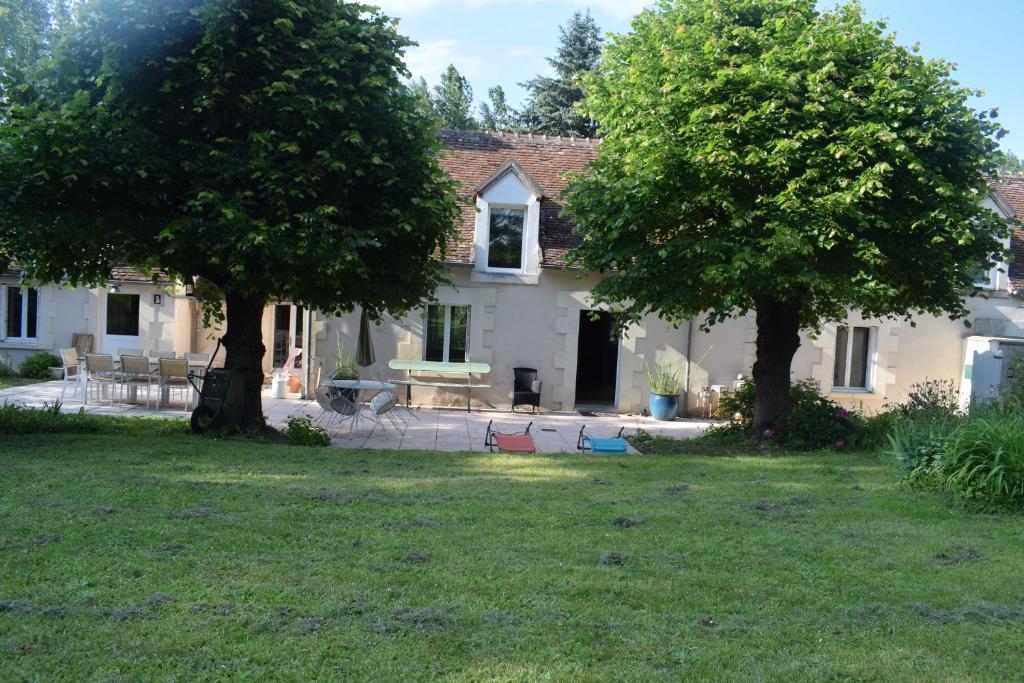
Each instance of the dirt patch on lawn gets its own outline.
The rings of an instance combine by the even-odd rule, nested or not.
[[[629,528],[642,525],[646,522],[643,517],[635,516],[621,516],[615,518],[612,522],[613,525],[619,528]]]
[[[411,629],[418,631],[442,631],[456,627],[458,621],[453,607],[449,605],[422,607],[397,606],[392,611],[389,623],[382,632]]]
[[[405,555],[404,561],[411,564],[423,564],[429,559],[429,555],[425,551],[417,550],[416,551],[412,551]]]
[[[600,564],[607,566],[620,566],[626,564],[630,557],[629,553],[618,551],[611,551],[603,554],[599,560]]]
[[[60,534],[41,534],[20,543],[0,546],[0,550],[17,549],[27,549],[36,546],[46,545],[60,542],[62,538]]]
[[[741,507],[747,510],[752,511],[760,516],[770,518],[781,518],[796,519],[805,516],[810,509],[814,507],[813,501],[808,496],[798,495],[787,499],[764,499],[742,503]]]
[[[211,517],[215,511],[214,507],[210,503],[197,503],[187,508],[180,510],[171,513],[171,517],[177,519],[198,519]]]
[[[949,609],[936,608],[931,606],[919,603],[911,603],[904,606],[908,610],[929,624],[943,625],[953,623],[996,621],[1019,621],[1024,622],[1024,610],[999,603],[982,603]]]
[[[932,559],[935,563],[944,565],[961,564],[966,564],[980,559],[984,556],[979,549],[969,546],[959,544],[955,544],[948,549],[932,556]]]
[[[178,554],[188,552],[189,548],[186,545],[178,543],[172,543],[160,547],[159,550],[162,552],[173,554]]]

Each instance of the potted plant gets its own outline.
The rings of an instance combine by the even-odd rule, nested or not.
[[[669,363],[657,363],[654,367],[648,366],[647,371],[650,389],[649,406],[650,413],[656,420],[667,421],[673,420],[677,416],[679,409],[679,394],[680,390],[679,371]]]
[[[335,369],[332,374],[332,379],[337,380],[352,380],[359,379],[359,367],[354,357],[345,352],[343,343],[339,337],[335,358]],[[355,401],[358,390],[350,388],[334,388],[329,392],[332,397],[342,396],[351,401]]]

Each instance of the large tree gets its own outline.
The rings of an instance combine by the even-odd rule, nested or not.
[[[952,66],[896,44],[882,22],[865,21],[857,3],[819,14],[815,0],[676,0],[643,13],[606,50],[600,73],[587,80],[586,110],[600,123],[605,136],[587,177],[577,179],[565,195],[582,240],[574,258],[587,269],[609,274],[594,290],[595,299],[618,306],[625,322],[651,311],[674,322],[703,315],[706,327],[752,310],[756,312],[755,430],[779,425],[787,411],[792,359],[800,343],[800,331],[843,319],[851,308],[873,318],[922,314],[965,316],[965,295],[974,291],[974,273],[1001,255],[1005,222],[981,206],[1002,130],[989,113],[976,113],[967,103],[973,93],[951,79]]]
[[[434,87],[430,99],[435,114],[446,127],[467,130],[475,130],[480,126],[472,115],[473,99],[473,90],[467,79],[463,77],[454,65],[449,64]]]
[[[410,43],[396,33],[393,21],[367,6],[324,0],[94,0],[82,7],[78,25],[32,76],[27,100],[5,105],[0,136],[0,236],[33,280],[95,285],[106,282],[112,267],[119,264],[161,269],[186,282],[196,275],[208,282],[207,310],[226,310],[225,365],[248,377],[244,423],[259,423],[263,352],[260,323],[267,300],[279,297],[333,314],[360,305],[375,317],[385,310],[401,311],[420,304],[445,277],[441,261],[457,212],[453,189],[440,167],[436,121],[420,113],[404,81],[403,49]]]
[[[580,111],[576,105],[583,97],[581,78],[595,70],[601,55],[601,37],[597,24],[589,13],[576,12],[565,26],[560,27],[560,41],[555,57],[546,59],[555,72],[554,76],[539,76],[522,84],[528,92],[528,99],[521,114],[521,125],[524,129],[546,134],[582,137],[594,137],[597,133],[597,122],[590,116]]]
[[[503,88],[499,85],[489,88],[488,93],[489,102],[480,103],[480,125],[484,130],[495,131],[511,131],[519,129],[519,113],[508,104]]]

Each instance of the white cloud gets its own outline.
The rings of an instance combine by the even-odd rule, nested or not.
[[[454,39],[441,39],[433,41],[426,41],[407,50],[406,57],[406,64],[414,78],[424,77],[430,83],[436,83],[440,75],[449,64],[455,64],[462,75],[471,81],[482,78],[488,78],[494,75],[495,68],[478,57],[460,52],[458,48],[458,41]]]

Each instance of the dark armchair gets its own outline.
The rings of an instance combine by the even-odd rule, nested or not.
[[[519,405],[531,405],[535,413],[539,408],[541,387],[542,383],[537,380],[538,371],[533,368],[517,367],[513,368],[514,376],[514,386],[512,411],[515,412],[515,407]]]

